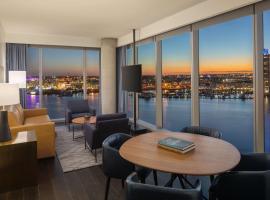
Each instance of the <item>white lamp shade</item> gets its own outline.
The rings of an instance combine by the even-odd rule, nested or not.
[[[19,88],[26,88],[26,71],[9,71],[9,83],[14,84],[19,84]]]
[[[20,103],[19,90],[19,86],[18,84],[0,83],[0,106],[2,106],[18,104]]]

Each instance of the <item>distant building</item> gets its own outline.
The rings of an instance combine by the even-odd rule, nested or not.
[[[263,62],[264,76],[264,91],[265,95],[269,95],[270,83],[270,54],[268,53],[266,54],[264,54]]]

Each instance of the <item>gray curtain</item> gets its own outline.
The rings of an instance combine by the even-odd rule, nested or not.
[[[118,47],[116,50],[117,74],[117,110],[119,112],[125,112],[126,110],[126,102],[125,93],[122,89],[122,81],[121,68],[126,65],[126,47],[124,46],[122,47]]]
[[[8,83],[8,72],[11,71],[26,71],[26,61],[27,49],[27,45],[25,44],[19,44],[7,43],[6,46],[6,80]],[[22,107],[26,108],[26,89],[20,89],[20,100]]]

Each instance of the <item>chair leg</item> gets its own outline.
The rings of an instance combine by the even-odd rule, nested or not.
[[[141,178],[141,183],[145,184],[145,178]]]
[[[110,177],[107,177],[106,183],[105,194],[105,200],[109,199],[108,198],[108,196],[110,185]]]
[[[212,184],[214,180],[215,176],[214,175],[210,175],[210,183]]]
[[[153,170],[153,174],[154,180],[155,185],[157,186],[158,184],[157,171],[155,170]]]
[[[122,179],[121,178],[122,188],[124,188],[124,183],[125,185],[124,181],[126,180]]]
[[[97,164],[97,152],[95,148],[94,152],[95,160]]]

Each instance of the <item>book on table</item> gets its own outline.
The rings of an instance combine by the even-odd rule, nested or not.
[[[166,149],[182,153],[183,154],[188,152],[194,149],[195,149],[195,144],[193,142],[177,138],[173,137],[167,137],[158,141],[158,146]]]

